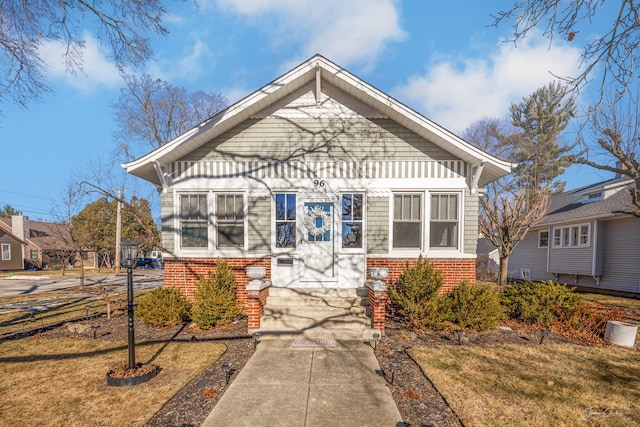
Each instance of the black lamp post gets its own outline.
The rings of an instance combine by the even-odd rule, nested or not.
[[[133,302],[134,298],[133,291],[133,274],[132,270],[137,258],[137,254],[138,248],[137,244],[130,239],[125,239],[121,244],[121,258],[124,262],[127,268],[127,295],[128,303],[127,307],[128,319],[128,343],[129,365],[129,370],[135,370],[136,366],[135,359],[134,316]]]

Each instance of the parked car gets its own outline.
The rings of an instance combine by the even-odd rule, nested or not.
[[[161,264],[159,263],[157,259],[153,258],[138,258],[136,262],[136,267],[134,268],[155,269],[161,269],[163,268]]]

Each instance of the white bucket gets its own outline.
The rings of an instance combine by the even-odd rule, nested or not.
[[[635,342],[638,329],[639,326],[628,323],[616,321],[608,321],[605,330],[604,339],[613,344],[624,347],[634,347]]]

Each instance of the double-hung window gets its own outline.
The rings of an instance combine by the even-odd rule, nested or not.
[[[363,217],[364,193],[350,193],[348,194],[343,194],[341,203],[342,209],[342,248],[363,248]]]
[[[216,211],[217,247],[244,247],[245,224],[244,202],[244,198],[243,194],[216,194]]]
[[[458,201],[458,194],[431,194],[431,201],[430,241],[430,248],[458,248],[458,232],[459,228]]]
[[[548,229],[543,231],[539,231],[538,238],[538,247],[541,248],[547,248],[549,245],[549,233]]]
[[[393,248],[398,249],[421,249],[422,224],[422,194],[417,194],[399,193],[394,195],[393,233]]]
[[[276,248],[296,248],[296,194],[282,193],[278,193],[275,197],[276,204],[275,202]]]
[[[181,248],[204,248],[208,247],[208,224],[207,217],[208,207],[206,194],[182,194],[180,197],[180,222],[181,244]]]

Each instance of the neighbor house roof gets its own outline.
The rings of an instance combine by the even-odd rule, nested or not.
[[[28,220],[29,230],[29,234],[27,238],[28,242],[42,250],[52,250],[69,248],[66,242],[70,240],[69,228],[65,224]],[[12,234],[12,222],[11,218],[2,217],[0,220],[0,225]]]
[[[11,229],[10,219],[4,217],[0,217],[0,229],[8,235],[10,236],[17,241],[22,244],[26,243],[19,237],[13,234],[12,227]]]
[[[315,80],[319,71],[321,79],[387,116],[389,118],[473,166],[483,165],[477,184],[481,186],[509,173],[515,165],[496,158],[479,149],[379,90],[363,81],[320,55],[316,55],[282,76],[178,137],[157,149],[138,159],[122,165],[128,172],[160,186],[162,182],[160,166],[174,162],[228,130],[234,127],[303,86]]]
[[[535,226],[545,226],[611,216],[619,215],[621,211],[630,211],[633,207],[628,189],[632,182],[629,178],[615,178],[590,185],[552,196],[547,214]],[[602,196],[589,199],[589,195],[600,195]]]

